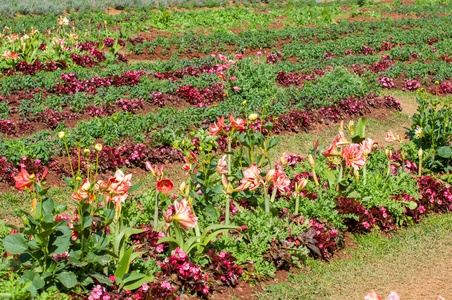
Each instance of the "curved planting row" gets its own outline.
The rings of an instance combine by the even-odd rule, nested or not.
[[[43,186],[48,170],[38,171],[31,175],[24,166],[14,177],[15,187],[30,193],[33,199],[31,210],[19,211],[28,221],[21,226],[13,228],[3,239],[7,268],[14,268],[15,277],[9,282],[23,288],[28,281],[33,288],[25,291],[33,296],[43,293],[64,293],[73,297],[89,297],[93,299],[125,299],[132,297],[143,299],[172,299],[188,294],[207,297],[224,286],[235,287],[240,280],[255,281],[273,275],[276,270],[299,266],[309,255],[327,260],[343,245],[343,234],[347,231],[366,233],[377,227],[386,233],[420,220],[429,213],[448,213],[452,208],[452,194],[447,175],[440,176],[423,167],[428,160],[412,143],[389,132],[386,139],[389,146],[380,147],[364,135],[365,121],[361,119],[345,127],[342,122],[336,139],[320,152],[318,142],[314,141],[312,153],[305,158],[283,152],[277,164],[268,163],[268,153],[279,141],[262,133],[276,125],[268,122],[258,132],[253,124],[255,116],[251,115],[245,120],[229,116],[229,122],[221,118],[210,127],[208,136],[214,141],[225,139],[228,146],[237,145],[237,149],[223,156],[214,155],[207,147],[197,153],[184,151],[186,178],[176,194],[171,178],[165,178],[164,169],[145,161],[146,167],[156,179],[156,184],[142,196],[132,197],[136,186],[131,174],[125,175],[120,169],[106,181],[96,179],[105,150],[96,146],[95,150],[76,154],[68,183],[73,191],[72,198],[77,208],[70,216],[62,205],[55,205]],[[401,151],[393,149],[394,143],[401,143]],[[68,137],[62,133],[59,137],[65,144]],[[77,167],[78,158],[83,158],[82,167]]]

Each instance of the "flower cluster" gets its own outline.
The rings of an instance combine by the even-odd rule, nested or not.
[[[175,90],[175,94],[181,98],[184,99],[191,104],[201,107],[205,106],[209,106],[216,102],[222,101],[226,95],[224,92],[224,85],[218,82],[213,84],[209,87],[200,90],[190,84],[186,86],[182,86]]]
[[[181,294],[187,292],[194,292],[201,296],[206,295],[210,292],[210,288],[208,284],[209,277],[209,273],[203,274],[202,269],[193,262],[182,249],[176,248],[173,254],[162,262],[158,263],[161,270],[157,275],[159,280],[151,285],[150,286],[151,294],[156,297],[165,299],[172,296],[176,293]]]
[[[409,79],[407,79],[405,84],[403,88],[402,86],[402,90],[407,90],[412,91],[416,90],[420,87],[420,83],[415,80]]]
[[[214,280],[221,280],[222,283],[228,286],[234,286],[237,284],[241,274],[242,274],[242,269],[234,263],[237,259],[233,257],[231,252],[227,252],[223,251],[219,252],[215,249],[206,252],[210,259],[210,264],[207,266],[206,271],[209,271],[212,276]]]
[[[394,85],[393,78],[385,77],[378,77],[377,80],[381,85],[388,88],[393,87],[394,87]]]

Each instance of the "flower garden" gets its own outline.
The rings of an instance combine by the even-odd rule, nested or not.
[[[452,131],[452,50],[451,4],[446,1],[355,1],[329,2],[302,0],[262,3],[239,2],[226,4],[214,1],[201,2],[131,4],[118,10],[102,7],[56,7],[66,12],[48,14],[12,5],[6,11],[33,15],[1,16],[0,74],[0,195],[16,191],[25,202],[0,221],[0,297],[12,299],[213,299],[243,283],[254,285],[274,277],[278,271],[300,269],[308,258],[331,261],[346,245],[344,236],[378,231],[385,235],[420,222],[429,214],[449,213],[452,209],[451,143]],[[416,109],[407,128],[388,128],[378,142],[368,136],[370,120],[399,114],[403,109],[393,91],[416,97]],[[334,132],[323,145],[313,137],[306,152],[277,150],[282,137],[327,131]],[[376,292],[369,292],[366,299],[380,299]],[[57,190],[63,191],[64,199],[55,196]],[[399,299],[394,292],[388,299]]]

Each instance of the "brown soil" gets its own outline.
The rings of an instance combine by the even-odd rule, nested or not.
[[[14,134],[4,134],[4,136],[11,139],[27,137],[32,135],[33,133],[46,130],[54,130],[50,126],[45,123],[34,121],[30,121],[31,130],[27,128],[21,129],[17,128]],[[177,101],[176,102],[170,101],[170,95],[164,95],[165,99],[165,107],[172,107],[178,110],[182,110],[192,106],[190,103],[185,100],[173,96],[172,99]],[[87,111],[81,113],[77,113],[75,119],[64,119],[63,121],[68,128],[75,128],[80,122],[87,121],[93,118]],[[134,113],[137,115],[146,115],[150,113],[157,113],[161,107],[146,101],[144,101],[142,108],[137,109]],[[8,106],[12,110],[8,118],[13,121],[17,125],[23,119],[16,110],[20,105],[20,101]],[[17,97],[17,93],[12,94],[4,97],[4,101],[8,101]],[[114,105],[113,108],[113,113],[125,111],[118,105]],[[68,110],[63,112],[73,113],[72,111]],[[126,96],[124,99],[128,99]]]

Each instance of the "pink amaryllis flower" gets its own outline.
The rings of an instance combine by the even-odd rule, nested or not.
[[[194,215],[192,210],[186,199],[184,198],[179,203],[176,199],[174,202],[175,213],[172,217],[172,220],[177,221],[180,226],[188,232],[188,228],[195,228],[198,220],[198,219],[199,218]]]
[[[393,130],[389,130],[385,139],[386,142],[393,142],[397,140],[395,136],[392,131]]]
[[[213,136],[217,136],[215,135],[220,134],[223,132],[224,132],[224,116],[221,116],[223,117],[217,119],[217,123],[212,124],[214,125],[209,126],[209,134]]]
[[[365,295],[364,300],[381,300],[381,297],[373,290],[370,291]]]
[[[218,164],[217,168],[216,166],[216,171],[221,174],[227,174],[228,172],[228,168],[226,160],[227,155],[224,155],[223,157],[219,159]]]
[[[131,180],[132,174],[125,175],[121,170],[117,170],[114,176],[110,177],[107,183],[106,183],[101,180],[97,182],[96,188],[102,190],[106,193],[105,202],[107,203],[111,201],[115,202],[115,206],[117,214],[116,217],[119,217],[119,213],[121,209],[121,203],[124,203],[128,196],[128,191],[132,185]]]
[[[342,156],[345,160],[347,168],[349,166],[350,166],[357,170],[365,164],[365,159],[362,151],[359,144],[351,144],[342,149]]]
[[[239,131],[245,129],[246,121],[240,118],[237,118],[235,121],[232,115],[230,115],[229,118],[233,131]]]
[[[242,191],[248,189],[248,188],[252,191],[257,189],[261,184],[263,182],[263,178],[259,175],[262,171],[258,168],[256,163],[252,163],[250,167],[244,170],[243,171],[244,178],[241,180],[241,184],[237,189],[238,191]]]
[[[340,156],[340,154],[337,149],[337,139],[335,139],[329,147],[322,152],[322,155],[326,157],[339,156]]]
[[[285,173],[283,171],[281,166],[277,166],[276,170],[273,176],[273,180],[272,182],[274,187],[278,189],[279,192],[284,193],[286,188],[290,185],[290,181],[287,177]]]
[[[166,179],[162,179],[157,182],[157,189],[159,192],[163,192],[166,195],[168,195],[169,192],[173,190],[173,184],[169,178],[164,178]]]
[[[91,186],[90,182],[85,178],[84,180],[77,190],[72,194],[71,198],[76,201],[81,201],[86,199],[89,197],[90,197],[89,202],[91,203],[94,197],[92,193],[90,194],[89,190]]]
[[[336,146],[344,146],[349,144],[349,140],[348,142],[347,139],[346,139],[343,131],[339,131],[338,136],[336,139]]]
[[[360,143],[360,146],[364,156],[366,157],[367,156],[372,152],[373,148],[373,147],[375,143],[372,139],[368,138],[364,140]]]
[[[11,52],[9,50],[5,50],[5,52],[3,54],[3,58],[6,60],[10,58],[11,56]]]
[[[157,164],[154,168],[148,160],[146,163],[145,161],[145,166],[148,171],[150,171],[153,176],[159,180],[163,177],[163,172],[164,166],[162,165],[159,170]]]

